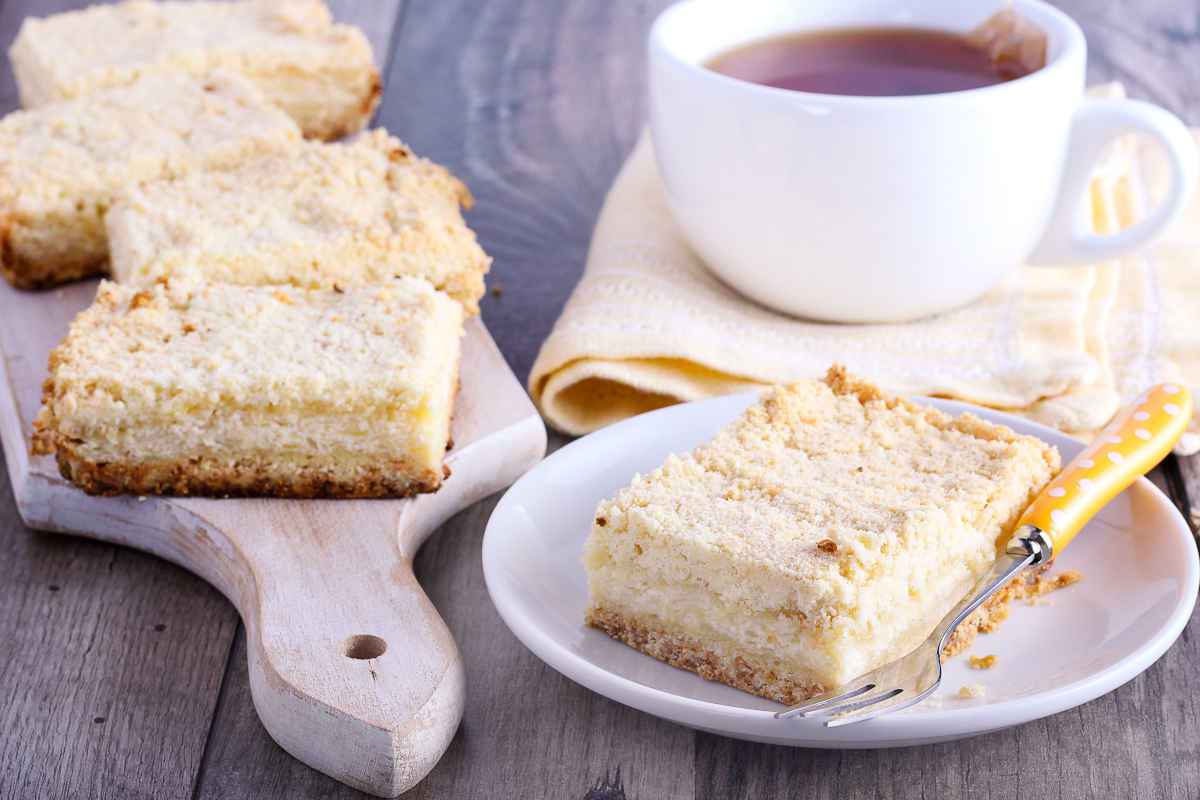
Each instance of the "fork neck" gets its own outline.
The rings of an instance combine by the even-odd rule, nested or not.
[[[1032,525],[1026,524],[1019,527],[1005,547],[1007,555],[1015,557],[1028,556],[1034,556],[1028,564],[1041,564],[1053,558],[1053,542],[1042,530]]]

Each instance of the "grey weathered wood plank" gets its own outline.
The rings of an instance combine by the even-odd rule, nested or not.
[[[379,120],[422,154],[448,165],[468,183],[478,202],[467,218],[495,260],[489,284],[503,292],[484,301],[484,318],[519,377],[526,376],[538,349],[580,274],[594,221],[611,180],[641,129],[644,105],[642,40],[647,27],[665,0],[642,3],[566,2],[548,3],[525,0],[485,3],[461,1],[418,4],[408,11],[388,80]]]
[[[236,615],[221,596],[200,579],[155,558],[134,551],[31,531],[19,523],[6,472],[0,472],[0,621],[4,642],[0,649],[0,798],[188,798],[199,766],[236,624]]]
[[[1190,508],[1188,512],[1189,521],[1194,531],[1200,537],[1200,454],[1179,461],[1180,469],[1187,498],[1190,502]]]
[[[1121,80],[1131,95],[1158,103],[1180,115],[1192,125],[1200,125],[1200,21],[1200,9],[1194,1],[1150,0],[1134,4],[1121,0],[1055,0],[1054,4],[1073,16],[1083,28],[1089,42],[1089,75],[1093,81]]]

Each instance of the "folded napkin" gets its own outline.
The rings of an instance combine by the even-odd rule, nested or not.
[[[828,324],[782,316],[743,297],[708,273],[671,219],[649,139],[643,136],[614,182],[597,222],[584,274],[540,352],[530,375],[530,392],[545,417],[556,428],[576,436],[655,407],[820,375],[834,361],[894,392],[959,399],[1020,414],[1082,437],[1102,427],[1119,407],[1153,382],[1175,379],[1200,388],[1200,329],[1195,310],[1200,304],[1200,201],[1156,246],[1119,262],[1055,269],[1020,267],[987,295],[968,307],[912,323],[872,325]],[[1100,232],[1115,231],[1136,221],[1165,178],[1165,166],[1128,139],[1111,148],[1097,169],[1091,188],[1094,227]],[[1180,452],[1200,451],[1200,426],[1195,419]],[[1097,93],[1120,94],[1120,87],[1103,87]]]

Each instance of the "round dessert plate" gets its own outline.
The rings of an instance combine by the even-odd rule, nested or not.
[[[738,738],[805,747],[854,748],[912,745],[976,735],[1041,718],[1085,703],[1126,683],[1154,663],[1179,636],[1195,605],[1200,569],[1196,546],[1179,512],[1155,486],[1143,478],[1107,506],[1060,557],[1052,571],[1078,570],[1084,579],[1032,605],[1018,601],[998,632],[980,636],[968,653],[997,656],[996,666],[984,671],[968,669],[965,654],[949,660],[939,692],[913,708],[860,724],[828,729],[818,720],[773,718],[783,706],[666,665],[583,625],[588,590],[581,555],[596,504],[626,485],[636,473],[654,470],[668,454],[685,452],[706,441],[754,400],[753,395],[739,395],[664,408],[611,426],[561,448],[513,485],[495,508],[483,541],[483,567],[490,595],[506,624],[535,655],[569,678],[616,701],[687,726]],[[1065,462],[1083,448],[1079,443],[1055,431],[1015,417],[958,403],[925,401],[954,414],[967,410],[1058,446]],[[969,684],[982,684],[983,696],[961,700],[958,690]]]

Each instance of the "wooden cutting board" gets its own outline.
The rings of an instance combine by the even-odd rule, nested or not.
[[[438,492],[404,500],[319,500],[90,497],[64,481],[51,457],[29,456],[30,427],[39,407],[48,354],[65,333],[75,314],[90,303],[96,288],[94,280],[40,293],[21,292],[0,281],[0,360],[5,381],[0,394],[0,434],[21,519],[31,528],[84,536],[142,549],[178,564],[210,582],[238,608],[246,628],[252,696],[263,725],[283,748],[309,765],[351,786],[382,796],[397,796],[425,777],[449,744],[461,717],[464,700],[464,668],[450,633],[415,579],[411,564],[420,545],[447,517],[510,484],[545,455],[546,433],[538,414],[479,319],[468,322],[463,347],[460,391],[452,430],[455,445],[447,460],[452,474]]]

